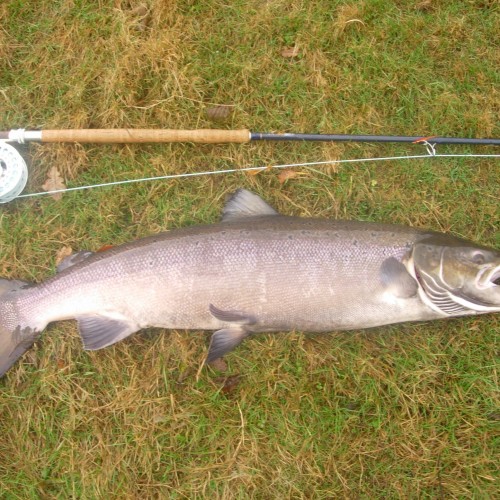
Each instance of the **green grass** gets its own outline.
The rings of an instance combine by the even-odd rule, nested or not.
[[[201,368],[209,337],[199,332],[145,332],[104,351],[84,353],[73,322],[53,324],[35,347],[0,381],[0,489],[2,498],[206,498],[493,498],[498,492],[498,347],[499,315],[416,325],[400,325],[363,332],[308,336],[296,332],[256,337],[227,356],[227,374]],[[427,135],[498,136],[499,87],[498,58],[500,8],[492,1],[355,2],[321,1],[147,1],[150,12],[145,25],[134,12],[139,1],[3,1],[0,7],[0,129],[101,127],[248,128],[252,130]],[[499,213],[500,168],[494,158],[316,166],[281,185],[276,171],[166,181],[66,194],[60,202],[47,198],[21,199],[0,208],[0,276],[42,281],[53,273],[56,253],[63,247],[96,249],[171,228],[217,221],[225,195],[240,186],[253,189],[287,214],[394,222],[449,232],[500,248]],[[40,191],[47,171],[56,164],[69,186],[199,170],[424,152],[412,146],[265,143],[242,145],[175,145],[121,146],[33,145],[22,150],[30,166],[29,191]],[[215,103],[233,105],[231,117],[223,124],[211,122],[204,111]],[[298,45],[297,58],[283,58],[282,49]],[[224,385],[231,374],[242,377],[231,390]],[[465,150],[440,147],[440,152]]]

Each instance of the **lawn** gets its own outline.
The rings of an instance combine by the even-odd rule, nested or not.
[[[498,364],[500,317],[495,315],[420,324],[405,324],[364,331],[309,335],[299,332],[259,335],[226,356],[226,372],[202,366],[208,343],[207,333],[149,330],[103,351],[84,352],[74,322],[52,324],[38,343],[0,381],[0,497],[5,498],[492,498],[498,495],[499,429]],[[246,128],[256,131],[499,137],[500,100],[500,9],[496,1],[443,1],[231,0],[108,0],[3,0],[0,6],[0,128]],[[399,223],[447,232],[500,248],[500,160],[489,158],[439,158],[321,165],[290,169],[287,180],[272,168],[254,175],[244,172],[133,184],[67,193],[59,201],[50,197],[24,198],[0,206],[0,276],[41,282],[54,273],[57,255],[65,248],[94,250],[177,227],[217,221],[226,195],[240,186],[256,191],[285,214]],[[84,145],[54,144],[19,146],[31,170],[26,192],[40,192],[50,169],[56,166],[68,187],[168,174],[344,159],[426,154],[422,145],[391,145],[263,142],[246,144]],[[440,153],[498,153],[498,147],[437,147]]]

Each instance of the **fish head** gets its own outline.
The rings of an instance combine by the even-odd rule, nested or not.
[[[414,275],[420,285],[420,295],[423,300],[434,309],[448,315],[462,315],[500,311],[500,252],[494,249],[478,246],[471,242],[445,235],[434,235],[415,244],[412,254],[412,259]]]

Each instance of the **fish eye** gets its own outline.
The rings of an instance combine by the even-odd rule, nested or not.
[[[485,256],[480,252],[476,252],[472,257],[472,262],[476,264],[481,265],[485,263]]]

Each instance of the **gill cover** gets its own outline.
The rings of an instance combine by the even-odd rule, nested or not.
[[[474,313],[500,312],[500,252],[490,248],[480,247],[469,241],[446,235],[433,235],[417,243],[414,247],[412,257],[415,275],[421,286],[419,291],[421,299],[435,310],[449,316],[455,316]]]

